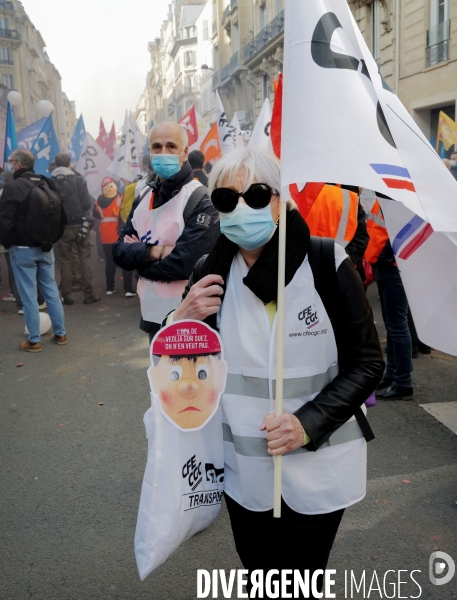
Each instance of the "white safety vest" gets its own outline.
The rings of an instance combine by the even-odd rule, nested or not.
[[[140,239],[144,243],[171,246],[175,246],[176,242],[183,232],[185,225],[183,215],[188,199],[194,190],[202,185],[199,181],[192,180],[182,188],[180,192],[165,204],[157,208],[150,210],[151,195],[152,191],[146,195],[135,210],[132,221]],[[140,277],[136,288],[140,299],[142,317],[146,321],[160,323],[167,313],[174,309],[179,305],[187,280],[168,282],[153,282]]]
[[[232,263],[219,323],[228,368],[227,385],[222,397],[225,474],[225,492],[242,506],[253,511],[267,511],[273,508],[273,459],[267,452],[266,432],[258,430],[264,417],[274,409],[276,350],[276,317],[272,329],[264,304],[242,283],[249,270],[239,252]],[[283,456],[282,496],[290,508],[302,514],[318,514],[332,512],[360,501],[366,493],[366,442],[354,416],[334,433],[323,447],[314,453],[300,448]],[[284,412],[292,413],[311,400],[338,375],[337,348],[331,323],[315,287],[312,273],[307,257],[287,287],[285,294]],[[337,268],[347,256],[341,247],[335,245]]]

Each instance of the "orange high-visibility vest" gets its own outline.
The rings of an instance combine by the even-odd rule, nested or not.
[[[99,205],[97,200],[96,207],[101,216],[100,235],[102,244],[112,244],[116,242],[118,238],[118,222],[120,210],[123,198],[123,194],[118,194],[117,196],[110,205],[103,209]]]
[[[384,248],[389,238],[387,231],[383,214],[378,200],[376,200],[367,216],[366,224],[369,237],[369,242],[364,254],[364,258],[370,263],[375,264],[378,260],[379,256]]]
[[[308,225],[312,236],[333,238],[339,244],[344,247],[354,238],[358,224],[358,194],[337,186],[320,183],[308,183],[302,192],[298,192],[297,185],[290,186],[291,196],[296,202],[300,212]]]

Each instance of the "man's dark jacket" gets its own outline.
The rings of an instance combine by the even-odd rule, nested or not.
[[[137,270],[140,276],[152,281],[176,281],[188,279],[198,259],[210,251],[219,235],[219,219],[218,214],[207,195],[200,201],[185,225],[184,231],[179,238],[173,251],[166,257],[159,261],[149,261],[149,250],[152,244],[145,244],[141,242],[130,244],[123,242],[124,236],[139,236],[132,223],[133,214],[138,205],[145,190],[143,190],[135,201],[126,223],[121,231],[118,241],[114,244],[112,249],[114,262],[120,267],[126,270]],[[182,187],[194,179],[194,175],[187,161],[174,177],[161,181],[157,179],[149,184],[154,193],[154,209],[162,206],[181,191]],[[153,334],[157,332],[160,324],[148,322],[141,319],[140,328],[145,332]]]
[[[59,192],[59,186],[64,177],[73,184],[65,188],[67,193],[71,192],[71,198],[68,198],[67,203],[73,203],[73,206],[68,206],[67,215],[76,214],[76,208],[79,209],[80,215],[72,219],[71,225],[81,225],[85,214],[93,206],[92,198],[89,193],[86,180],[81,175],[74,173],[72,169],[64,167],[57,167],[53,172],[52,176],[53,182]]]
[[[40,179],[45,180],[51,189],[57,191],[51,179],[38,175],[31,169],[22,168],[14,173],[13,177],[13,181],[8,182],[3,189],[2,195],[0,199],[0,243],[8,249],[13,245],[33,247],[40,247],[39,243],[34,242],[27,237],[23,229],[23,221],[21,218],[21,205],[30,192],[30,189],[24,181],[27,179],[36,182]],[[60,237],[62,235],[66,222],[65,212],[62,206],[62,213]]]

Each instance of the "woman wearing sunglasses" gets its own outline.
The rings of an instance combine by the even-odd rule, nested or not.
[[[359,276],[342,248],[334,245],[335,265],[339,285],[337,345],[331,322],[315,286],[308,256],[310,241],[309,229],[293,203],[289,202],[287,214],[284,377],[284,414],[277,419],[274,415],[279,194],[280,184],[280,162],[271,154],[258,150],[244,149],[232,152],[218,161],[211,172],[209,186],[212,202],[219,212],[221,234],[212,251],[198,262],[190,279],[181,303],[169,320],[191,319],[204,320],[219,330],[224,346],[228,370],[227,387],[222,397],[225,464],[225,495],[237,550],[244,567],[249,570],[292,569],[315,571],[326,568],[330,551],[345,508],[361,500],[366,494],[366,441],[354,415],[379,382],[383,371],[383,360],[370,310]],[[273,455],[283,455],[282,498],[282,518],[273,519]],[[322,576],[316,573],[317,589],[322,587]]]

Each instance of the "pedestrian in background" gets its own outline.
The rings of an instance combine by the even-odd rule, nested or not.
[[[142,316],[140,327],[151,339],[159,329],[163,316],[178,305],[187,280],[197,260],[211,249],[219,233],[218,215],[210,200],[205,187],[195,180],[192,169],[188,161],[188,139],[186,130],[176,123],[164,122],[154,126],[150,132],[149,147],[152,158],[152,167],[158,177],[149,184],[151,188],[146,195],[141,194],[135,203],[117,242],[113,247],[114,261],[124,269],[137,270],[140,276],[137,287],[140,298]]]
[[[84,304],[92,304],[100,301],[100,297],[94,294],[92,284],[91,251],[89,235],[80,235],[81,226],[84,218],[92,203],[85,179],[79,175],[75,175],[70,167],[71,163],[70,155],[61,153],[56,155],[55,159],[56,167],[52,173],[52,179],[61,198],[67,218],[67,224],[63,235],[58,243],[60,263],[60,290],[65,305],[73,305],[74,301],[72,297],[73,274],[72,264],[74,251],[77,253],[79,268],[81,275],[82,290],[84,294]]]
[[[208,186],[208,177],[203,169],[204,163],[204,155],[200,150],[195,150],[190,152],[188,157],[189,163],[193,170],[194,177],[203,185],[206,187]]]
[[[105,258],[106,294],[111,296],[115,291],[115,280],[116,264],[113,259],[112,251],[112,247],[118,238],[120,212],[123,200],[123,195],[118,190],[117,184],[113,178],[109,177],[105,177],[101,183],[102,193],[98,198],[95,204],[93,215],[95,218],[100,219],[100,235]],[[124,292],[126,297],[132,297],[136,295],[132,286],[132,273],[124,273]]]
[[[54,332],[51,340],[60,345],[67,344],[63,309],[58,288],[55,279],[53,250],[43,251],[41,243],[37,243],[25,226],[27,214],[23,215],[24,211],[23,203],[28,199],[32,189],[42,183],[49,190],[56,191],[52,180],[34,173],[34,156],[29,150],[17,149],[11,155],[9,161],[14,172],[13,181],[5,185],[0,202],[0,243],[10,250],[11,263],[15,278],[24,307],[25,320],[29,333],[29,340],[18,345],[21,350],[32,352],[41,352],[40,321],[37,297],[37,281],[46,301]],[[60,230],[56,235],[57,239],[63,234],[65,223],[65,214],[62,207],[60,218]]]

